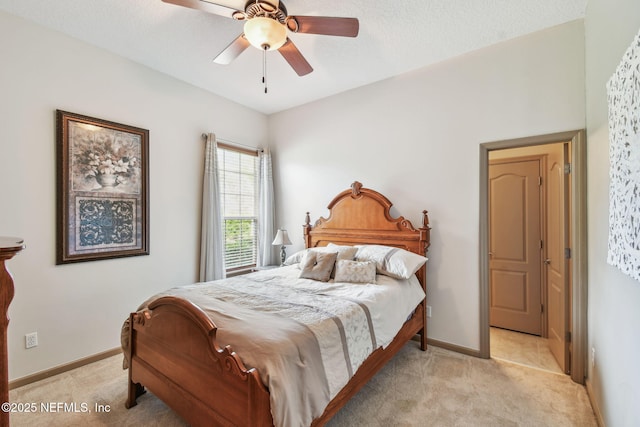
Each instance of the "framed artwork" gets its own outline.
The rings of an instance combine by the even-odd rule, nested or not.
[[[57,177],[57,264],[96,260],[149,254],[149,222],[148,156],[149,130],[143,129],[63,111],[56,109]]]
[[[640,282],[640,114],[640,32],[638,32],[609,81],[607,83],[607,91],[609,115],[609,130],[610,184],[608,253],[607,262],[617,268]]]

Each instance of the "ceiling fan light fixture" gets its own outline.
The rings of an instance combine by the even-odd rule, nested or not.
[[[247,20],[244,25],[244,32],[245,36],[250,43],[257,48],[263,50],[274,50],[283,46],[287,39],[287,31],[285,25],[271,18],[265,17],[254,17],[254,18]]]

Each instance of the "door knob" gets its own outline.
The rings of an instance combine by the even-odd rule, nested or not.
[[[551,259],[548,259],[548,258],[544,260],[544,264],[549,265],[551,264]]]

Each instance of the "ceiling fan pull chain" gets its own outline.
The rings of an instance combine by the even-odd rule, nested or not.
[[[263,49],[263,74],[262,81],[264,85],[264,92],[266,95],[267,91],[267,73],[266,58],[266,54],[268,47],[265,45]]]

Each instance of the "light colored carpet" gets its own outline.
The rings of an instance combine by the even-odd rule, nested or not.
[[[574,383],[566,376],[493,359],[487,360],[470,357],[431,346],[426,352],[420,351],[416,342],[410,342],[328,423],[330,427],[383,426],[574,426],[586,427],[597,425],[584,387]],[[33,384],[10,391],[10,401],[16,403],[35,403],[38,409],[35,413],[11,413],[11,426],[185,426],[186,424],[151,393],[147,393],[138,399],[138,405],[128,411],[124,406],[126,391],[126,371],[121,370],[121,356],[115,356]],[[68,404],[60,406],[62,412],[48,413],[40,411],[40,404],[45,402]],[[110,408],[110,412],[96,412],[95,404]],[[75,405],[78,412],[68,412]],[[83,412],[83,403],[90,412]]]

